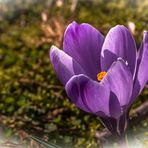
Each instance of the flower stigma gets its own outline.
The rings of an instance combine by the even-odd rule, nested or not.
[[[100,81],[104,78],[107,73],[104,71],[103,71],[97,74],[97,80]]]

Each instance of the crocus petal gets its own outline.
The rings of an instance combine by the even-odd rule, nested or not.
[[[132,101],[138,96],[144,87],[145,85],[148,81],[148,32],[144,32],[144,36],[142,44],[140,48],[138,56],[137,65],[135,79],[134,89],[133,92]]]
[[[112,92],[110,94],[109,108],[110,114],[112,118],[114,118],[118,119],[120,117],[121,113],[121,108],[120,103],[116,95]]]
[[[67,82],[73,75],[78,74],[84,73],[84,72],[78,63],[71,57],[65,53],[61,50],[54,46],[52,46],[50,50],[50,56],[51,62],[56,73],[62,84],[65,85]]]
[[[90,79],[90,78],[82,74],[80,75],[74,76],[67,82],[66,87],[66,91],[68,96],[73,103],[79,108],[87,112],[93,113],[98,115],[98,114],[102,116],[110,116],[109,109],[109,98],[110,92],[107,86],[107,85],[99,83]]]
[[[136,56],[136,49],[135,40],[134,42],[133,38],[127,28],[123,26],[119,25],[113,27],[109,32],[106,37],[102,48],[101,55],[101,65],[102,71],[107,71],[113,62],[117,60],[117,58],[121,57],[125,62],[126,60],[128,64],[131,72],[132,72],[133,75],[135,70]]]
[[[100,70],[100,55],[102,46],[104,39],[100,32],[99,32],[94,28],[91,25],[84,23],[80,25],[79,26],[76,22],[72,22],[67,28],[65,32],[64,39],[63,48],[66,53],[72,57],[79,63],[86,73],[87,75],[88,76],[95,80],[96,80],[96,76]]]
[[[133,84],[133,78],[128,66],[126,64],[120,57],[116,62],[114,62],[107,73],[107,74],[102,81],[105,83],[107,83],[103,81],[108,81],[109,85],[110,83],[110,88],[113,93],[114,93],[113,98],[117,97],[120,103],[120,106],[124,109],[125,106],[129,103],[132,92]],[[113,108],[110,109],[113,111]]]

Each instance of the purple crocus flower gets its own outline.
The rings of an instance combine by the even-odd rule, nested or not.
[[[129,110],[132,104],[135,99],[141,92],[148,80],[148,32],[144,32],[143,40],[139,51],[137,51],[135,42],[132,36],[126,27],[118,25],[110,29],[110,30],[105,38],[102,34],[90,25],[85,23],[79,25],[75,22],[72,22],[67,28],[64,35],[63,51],[54,46],[51,47],[50,52],[50,58],[53,66],[57,75],[61,82],[65,87],[66,92],[71,101],[79,108],[87,112],[92,113],[100,117],[105,126],[114,134],[118,135],[122,135],[125,133],[128,123],[128,116]]]

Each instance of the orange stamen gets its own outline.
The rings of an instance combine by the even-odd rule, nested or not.
[[[97,74],[97,80],[100,81],[104,78],[107,73],[104,71]]]

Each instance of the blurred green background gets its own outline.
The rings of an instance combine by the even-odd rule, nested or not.
[[[40,137],[57,144],[69,147],[101,147],[101,141],[95,137],[96,131],[100,131],[104,128],[96,117],[88,114],[78,109],[68,100],[63,87],[58,80],[52,67],[50,62],[48,53],[51,45],[55,45],[62,49],[63,34],[66,27],[70,22],[75,21],[79,23],[85,22],[89,23],[98,29],[102,34],[106,35],[110,28],[118,24],[122,24],[128,27],[132,33],[136,41],[138,48],[142,40],[144,30],[148,30],[148,0],[73,0],[64,0],[66,1],[54,0],[0,0],[0,81],[0,124],[6,138],[16,135],[20,139],[26,137],[30,134],[38,135]],[[147,130],[148,119],[146,118],[137,124],[130,126],[129,131],[134,134],[140,132],[148,136],[148,133],[143,132]],[[148,97],[148,86],[139,97],[133,106],[135,108],[143,104]],[[142,146],[148,146],[147,140]]]

